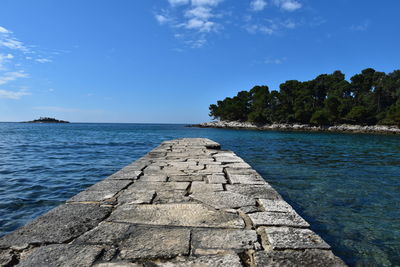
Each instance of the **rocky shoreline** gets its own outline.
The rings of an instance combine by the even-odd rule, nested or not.
[[[303,124],[277,124],[257,125],[249,122],[227,121],[213,121],[199,124],[191,125],[191,127],[210,128],[217,128],[240,129],[267,130],[284,131],[298,131],[321,132],[334,132],[357,133],[368,133],[391,134],[400,134],[400,128],[396,126],[392,126],[376,125],[371,126],[353,125],[345,124],[330,126],[315,126]]]

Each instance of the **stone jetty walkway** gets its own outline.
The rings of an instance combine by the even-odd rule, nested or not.
[[[179,139],[165,142],[143,157],[102,181],[73,197],[64,204],[39,217],[25,226],[0,239],[0,266],[96,266],[100,267],[135,266],[224,266],[228,267],[245,266],[346,266],[343,262],[331,252],[329,245],[311,230],[309,226],[255,170],[232,152],[221,150],[219,144],[207,139]]]

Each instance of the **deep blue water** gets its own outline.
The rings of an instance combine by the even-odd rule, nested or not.
[[[351,265],[400,266],[400,136],[350,134],[269,132],[237,130],[187,128],[182,125],[150,124],[34,124],[0,123],[0,236],[12,231],[91,185],[118,170],[146,153],[165,140],[183,137],[207,137],[221,143],[223,148],[233,150],[263,175],[302,216],[311,223],[313,229],[332,245],[334,252]]]

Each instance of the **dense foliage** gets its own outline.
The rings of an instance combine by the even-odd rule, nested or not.
[[[318,125],[330,125],[343,123],[369,125],[377,124],[392,125],[400,125],[400,69],[388,74],[368,68],[350,78],[350,82],[345,80],[345,76],[340,70],[330,74],[321,74],[313,80],[302,82],[295,80],[290,80],[280,85],[280,91],[269,91],[268,86],[255,86],[249,91],[241,91],[234,97],[228,97],[209,106],[210,114],[213,118],[228,121],[247,121],[259,124],[274,123],[298,123]]]

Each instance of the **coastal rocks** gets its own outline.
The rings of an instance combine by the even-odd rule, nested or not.
[[[249,122],[227,121],[214,121],[196,125],[192,125],[195,127],[212,128],[222,128],[245,129],[270,130],[293,131],[301,131],[324,132],[338,132],[361,133],[371,133],[394,134],[400,134],[400,128],[396,126],[374,125],[369,126],[355,125],[344,124],[340,125],[328,126],[315,126],[304,124],[277,124],[257,125]]]
[[[0,239],[0,261],[1,265],[40,266],[88,266],[107,267],[190,266],[194,267],[213,266],[229,267],[250,266],[344,266],[343,262],[332,254],[329,246],[316,234],[308,228],[309,224],[297,214],[261,176],[239,157],[230,151],[221,151],[219,145],[211,140],[198,138],[188,139],[184,138],[165,142],[143,157],[102,181],[73,197],[64,204],[41,216],[29,224]]]

